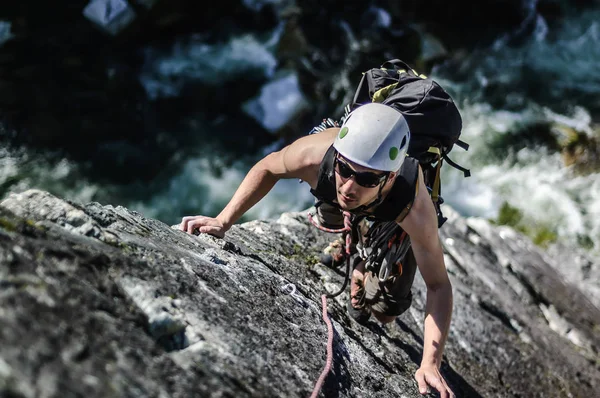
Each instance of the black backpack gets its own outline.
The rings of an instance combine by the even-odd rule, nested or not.
[[[462,128],[462,118],[452,98],[438,83],[424,75],[419,74],[399,58],[384,62],[379,68],[373,68],[364,73],[355,93],[352,103],[346,105],[346,115],[361,105],[371,102],[379,102],[395,108],[403,114],[408,124],[411,135],[408,151],[408,155],[418,160],[424,172],[425,181],[438,213],[438,226],[440,227],[447,219],[441,215],[440,206],[443,202],[441,192],[440,169],[444,160],[452,166],[462,171],[465,177],[470,177],[470,170],[463,168],[448,158],[448,154],[455,144],[468,151],[469,145],[459,139]]]

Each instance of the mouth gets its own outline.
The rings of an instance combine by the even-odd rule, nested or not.
[[[353,196],[348,196],[344,194],[340,193],[338,193],[340,197],[344,202],[349,203],[356,201],[356,198]]]

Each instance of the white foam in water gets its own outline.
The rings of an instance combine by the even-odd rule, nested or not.
[[[577,197],[569,195],[567,191],[569,177],[562,166],[559,155],[548,155],[539,158],[537,162],[524,165],[516,165],[511,167],[495,166],[486,166],[489,176],[488,183],[499,196],[513,206],[523,210],[525,214],[540,223],[556,228],[560,234],[572,235],[585,232],[581,214],[582,209],[576,204]]]
[[[131,208],[136,210],[148,217],[157,218],[172,224],[179,223],[182,216],[200,215],[215,216],[225,207],[241,183],[249,169],[248,165],[241,162],[225,169],[218,176],[211,172],[209,163],[206,159],[196,158],[187,161],[179,174],[171,179],[169,184],[164,191],[159,192],[147,201],[131,203]],[[307,183],[300,184],[297,179],[280,180],[267,196],[246,213],[245,219],[259,219],[274,218],[286,211],[298,211],[309,207],[312,202],[312,196]],[[183,209],[194,209],[189,211],[185,214]]]
[[[161,219],[165,221],[179,213],[181,217],[192,215],[216,215],[228,200],[240,183],[243,177],[240,165],[224,169],[219,177],[215,176],[211,170],[208,159],[195,158],[187,160],[180,173],[172,178],[162,191],[156,193],[147,201],[130,203],[133,208],[148,217]],[[194,214],[183,214],[183,208],[194,209]],[[178,219],[174,219],[169,222],[178,222]]]
[[[4,185],[8,180],[17,177],[18,171],[17,158],[13,155],[5,148],[0,147],[0,185]]]
[[[502,202],[506,202],[522,211],[525,220],[530,220],[541,226],[546,226],[556,231],[562,237],[576,243],[577,235],[587,235],[598,245],[600,241],[600,207],[596,199],[600,193],[600,173],[577,177],[571,168],[565,166],[560,153],[550,153],[545,149],[523,149],[501,161],[496,162],[484,155],[490,151],[486,147],[494,135],[508,134],[522,125],[529,125],[541,120],[560,122],[565,125],[576,127],[581,131],[591,131],[590,126],[581,125],[583,121],[590,122],[591,118],[581,108],[575,109],[572,116],[558,115],[545,109],[532,106],[519,113],[492,110],[489,106],[480,104],[471,106],[465,105],[461,110],[465,127],[461,138],[471,145],[467,153],[458,147],[451,152],[451,158],[461,165],[471,169],[472,177],[463,178],[462,173],[447,165],[443,169],[442,182],[442,194],[447,203],[464,215],[496,219]]]
[[[124,0],[91,0],[82,12],[84,16],[111,34],[116,35],[132,22],[135,18],[135,13],[132,7]]]
[[[4,43],[12,38],[11,29],[11,22],[7,21],[0,20],[0,45],[1,47]]]
[[[499,135],[523,131],[523,127],[549,122],[559,123],[590,135],[594,134],[593,121],[584,104],[575,104],[572,114],[564,115],[531,102],[521,83],[538,74],[558,77],[546,83],[550,98],[563,99],[562,95],[572,89],[584,93],[600,93],[600,70],[597,66],[600,58],[600,13],[587,12],[564,24],[562,31],[547,32],[548,27],[537,15],[536,32],[533,40],[520,46],[507,46],[501,41],[486,53],[477,52],[464,65],[472,72],[471,79],[462,83],[436,79],[457,98],[472,99],[477,105],[462,99],[459,103],[464,126],[461,138],[471,146],[467,152],[457,147],[449,156],[459,164],[472,170],[471,178],[463,178],[462,173],[446,164],[442,170],[442,194],[447,203],[465,216],[477,216],[495,219],[503,201],[521,210],[525,219],[553,228],[566,239],[576,239],[578,235],[588,235],[596,244],[596,252],[600,251],[600,173],[579,177],[564,165],[560,156],[541,149],[523,149],[501,160],[490,156],[491,145]],[[167,54],[151,49],[146,49],[146,61],[140,78],[150,97],[176,96],[189,81],[218,85],[242,75],[272,79],[278,66],[272,52],[282,31],[280,26],[264,37],[245,35],[233,37],[219,44],[206,44],[200,35],[178,41]],[[216,215],[228,203],[253,162],[241,161],[223,169],[219,175],[212,174],[208,159],[189,159],[177,175],[149,198],[129,203],[108,202],[115,205],[120,204],[166,222],[176,223],[185,215]],[[84,202],[105,194],[106,190],[77,177],[77,168],[67,162],[51,165],[40,163],[36,165],[25,157],[0,154],[0,184],[10,184],[12,191],[33,187],[56,192],[59,196]],[[277,218],[281,212],[305,209],[314,202],[307,184],[291,179],[279,181],[268,195],[247,213],[246,219]],[[256,114],[268,129],[276,130],[299,102],[296,82],[287,81],[280,86],[267,84],[257,101],[263,109]],[[505,88],[506,107],[517,111],[496,110],[486,103],[488,93],[498,87]],[[247,7],[259,9],[267,3],[278,7],[286,1],[257,0],[245,2]],[[351,48],[359,48],[358,42],[347,23],[341,25]],[[0,45],[10,37],[10,24],[0,20]],[[278,148],[279,142],[257,154],[255,160]],[[339,85],[352,89],[355,83],[343,81]]]
[[[595,95],[600,91],[600,70],[597,66],[600,59],[600,9],[575,14],[566,18],[559,27],[553,26],[553,31],[549,34],[547,25],[542,22],[536,24],[534,33],[529,40],[518,46],[506,45],[511,35],[502,38],[495,43],[493,52],[476,52],[471,59],[465,62],[479,82],[492,82],[505,86],[508,94],[512,91],[522,91],[521,83],[526,81],[525,88],[532,78],[547,76],[547,79],[540,79],[539,83],[548,91],[547,99],[561,100],[563,96],[571,96],[573,91]]]
[[[443,195],[447,202],[463,214],[497,218],[499,206],[505,201],[521,210],[526,218],[555,229],[563,239],[575,241],[578,235],[589,236],[595,243],[595,252],[600,253],[600,205],[597,199],[600,192],[600,172],[581,177],[564,164],[559,154],[550,154],[543,148],[522,150],[500,161],[490,152],[497,135],[518,133],[528,126],[551,124],[563,125],[598,139],[598,130],[592,127],[594,123],[584,101],[579,102],[571,93],[594,94],[600,93],[600,70],[597,66],[600,59],[600,11],[592,10],[570,16],[559,26],[549,26],[537,16],[535,33],[520,46],[506,45],[506,38],[497,41],[493,49],[474,53],[465,63],[474,77],[463,83],[444,83],[458,98],[464,125],[462,138],[472,146],[467,153],[458,148],[449,155],[458,163],[472,169],[473,176],[465,179],[459,171],[446,166],[443,172]],[[531,100],[526,89],[535,83],[544,85],[544,101],[550,103],[571,102],[569,114],[547,109]],[[504,88],[504,94],[491,90],[492,95],[504,95],[503,99],[508,108],[519,110],[513,112],[493,110],[491,106],[485,104],[490,93],[489,87]],[[552,131],[556,139],[560,140],[560,128]],[[468,104],[471,99],[479,105]],[[534,80],[539,75],[539,83]]]
[[[76,165],[64,159],[57,162],[50,162],[43,159],[32,158],[24,150],[16,150],[10,151],[6,148],[0,148],[0,186],[8,186],[7,194],[12,192],[17,193],[30,189],[39,189],[47,191],[59,197],[83,203],[87,203],[93,200],[100,187],[95,184],[90,183],[78,175]]]
[[[218,85],[235,78],[249,74],[260,77],[272,77],[278,62],[269,47],[273,41],[273,36],[278,37],[282,30],[276,29],[271,36],[261,41],[255,36],[247,34],[231,38],[228,42],[214,45],[205,44],[200,38],[177,41],[169,54],[162,54],[151,48],[145,50],[146,58],[140,80],[150,98],[177,96],[188,81],[198,81],[211,85]]]
[[[591,116],[587,110],[580,106],[576,106],[573,110],[573,115],[569,117],[555,113],[548,109],[544,110],[546,115],[548,119],[572,128],[576,130],[581,132],[585,132],[590,137],[594,135],[593,129],[591,127],[592,120]]]
[[[266,84],[262,87],[258,96],[246,102],[242,107],[243,110],[262,124],[269,131],[273,133],[288,123],[298,112],[307,107],[308,103],[300,89],[297,75],[295,73],[281,77]]]
[[[374,15],[374,19],[372,22],[372,27],[388,28],[392,25],[392,18],[388,11],[380,7],[370,6],[368,11]]]
[[[272,191],[266,196],[262,202],[258,204],[250,211],[249,216],[254,219],[277,218],[281,213],[293,211],[301,211],[306,209],[314,204],[314,197],[310,192],[310,186],[304,182],[300,183],[298,179],[281,180],[277,183]]]

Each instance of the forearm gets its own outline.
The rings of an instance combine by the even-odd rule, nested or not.
[[[233,224],[247,211],[258,202],[271,190],[279,179],[261,165],[260,161],[250,170],[227,205],[217,217],[227,229]]]
[[[444,347],[448,334],[450,325],[453,303],[452,288],[449,282],[435,288],[428,288],[427,292],[426,315],[424,325],[424,348],[423,352],[422,365],[433,364],[439,368],[441,364]]]

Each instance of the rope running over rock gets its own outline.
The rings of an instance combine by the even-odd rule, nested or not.
[[[333,336],[334,338],[332,323],[328,316],[327,311],[326,295],[324,294],[321,296],[323,309],[322,315],[325,322],[327,324],[328,330],[327,354],[326,363],[316,384],[315,385],[311,398],[316,398],[318,395],[321,389],[325,379],[329,372],[333,361]]]
[[[347,275],[344,282],[343,286],[340,291],[334,294],[324,294],[321,296],[322,300],[322,316],[328,328],[327,356],[326,363],[315,385],[311,398],[315,398],[317,397],[328,374],[331,368],[333,357],[333,329],[331,321],[328,316],[327,311],[327,297],[334,297],[341,293],[345,288],[347,283],[348,275]],[[349,275],[349,271],[351,248],[351,231],[352,227],[351,220],[351,214],[348,212],[344,212],[344,228],[338,229],[330,229],[322,226],[315,222],[311,213],[308,213],[308,218],[312,224],[321,230],[332,233],[341,233],[347,231],[346,238],[346,247],[347,273]]]

